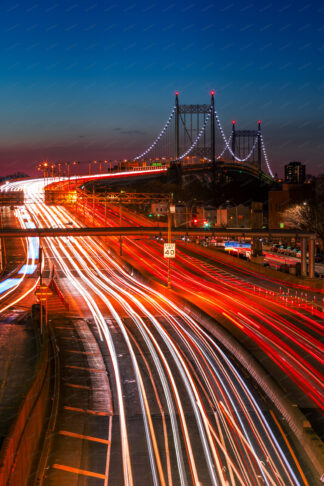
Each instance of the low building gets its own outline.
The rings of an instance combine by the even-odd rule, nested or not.
[[[187,224],[189,227],[189,225],[191,218],[191,214],[188,207],[186,205],[182,204],[175,204],[175,212],[173,215],[173,223],[175,227],[183,226],[184,228]]]
[[[222,228],[220,227],[239,228],[245,228],[250,227],[250,217],[251,211],[249,207],[242,204],[234,205],[228,201],[217,208],[217,217],[216,226]]]
[[[215,207],[208,205],[198,205],[193,208],[192,213],[192,217],[194,221],[196,221],[195,225],[199,227],[203,226],[205,223],[212,227],[216,226],[217,218],[217,210]]]

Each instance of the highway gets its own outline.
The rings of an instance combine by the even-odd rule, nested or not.
[[[112,421],[106,432],[106,450],[99,471],[89,471],[84,484],[141,485],[262,485],[312,485],[309,470],[280,424],[277,412],[260,395],[239,365],[193,318],[173,302],[172,298],[133,278],[111,257],[102,243],[90,237],[69,237],[45,238],[42,242],[47,257],[54,264],[59,284],[65,293],[71,296],[74,316],[88,321],[96,336],[108,371],[113,403]],[[274,349],[284,348],[287,364],[290,360],[297,366],[296,351],[282,340],[283,328],[290,322],[270,313],[270,306],[279,307],[281,312],[289,312],[278,302],[268,306],[267,341],[260,331],[261,321],[264,328],[264,311],[267,299],[261,296],[251,298],[251,291],[230,283],[225,284],[223,276],[211,276],[182,252],[173,268],[173,284],[198,298],[200,305],[213,307],[218,317],[224,316],[236,326],[250,329],[251,335],[260,337],[260,345],[265,342]],[[65,227],[67,222],[74,227],[80,225],[63,207],[45,207],[42,194],[43,180],[12,183],[23,188],[28,198],[35,201],[26,208],[17,209],[17,215],[22,226],[33,224],[42,227]],[[320,374],[314,367],[321,352],[317,345],[318,326],[310,317],[302,324],[310,330],[309,336],[290,323],[290,333],[294,336],[296,349],[303,347],[305,354],[300,361],[297,375],[306,376],[312,400],[319,400]],[[126,239],[125,250],[134,259],[138,258],[146,270],[165,280],[166,265],[161,258],[161,247],[155,242]],[[72,474],[67,455],[59,468],[49,460],[46,484],[54,484],[52,472],[55,468]],[[27,264],[36,264],[32,258]]]
[[[312,305],[312,293],[308,291],[308,304],[298,296],[296,290],[287,288],[281,283],[257,276],[251,276],[225,265],[220,253],[207,252],[200,246],[178,242],[177,258],[172,267],[172,287],[221,322],[242,341],[246,341],[246,337],[258,345],[274,364],[279,377],[283,371],[302,390],[303,394],[295,393],[295,400],[305,394],[310,400],[299,399],[305,407],[312,405],[324,410],[324,377],[321,371],[324,361],[323,336],[323,312]],[[162,243],[143,238],[139,239],[124,238],[123,253],[138,268],[161,282],[167,282],[167,266],[163,256]],[[110,212],[111,224],[118,224],[117,213]],[[132,221],[136,224],[136,214]],[[300,289],[306,294],[305,289]]]

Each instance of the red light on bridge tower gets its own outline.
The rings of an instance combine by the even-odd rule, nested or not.
[[[232,125],[235,125],[236,123],[236,121],[234,120],[232,120]]]
[[[210,94],[212,95],[210,96],[214,96],[215,94],[215,90],[211,90]]]
[[[175,91],[175,95],[178,96],[179,95],[179,91]]]

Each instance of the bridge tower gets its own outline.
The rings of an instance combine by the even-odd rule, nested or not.
[[[190,156],[205,157],[215,162],[215,131],[214,108],[214,90],[211,93],[211,104],[197,104],[183,105],[179,103],[179,93],[175,92],[175,116],[174,149],[174,153],[176,161],[188,147],[190,147],[198,135],[208,116],[210,117],[209,124],[210,122],[210,134],[206,129],[198,144],[190,152]]]
[[[180,113],[179,108],[179,101],[178,94],[179,96],[178,90],[175,94],[175,159],[178,159],[180,156],[179,137],[179,123],[180,119],[179,117]]]
[[[213,165],[214,165],[216,161],[215,156],[215,104],[214,95],[215,93],[213,89],[211,92],[211,160]]]
[[[237,156],[240,157],[244,156],[245,153],[249,153],[256,142],[257,147],[253,151],[250,160],[259,170],[261,170],[262,158],[261,133],[261,120],[258,121],[258,130],[236,130],[236,122],[234,119],[232,122],[232,139],[231,143],[232,147],[232,153]],[[233,162],[235,159],[233,155]],[[255,153],[258,155],[255,157]]]

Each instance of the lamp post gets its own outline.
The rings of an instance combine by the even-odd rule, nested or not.
[[[123,191],[120,192],[119,201],[119,225],[121,229],[122,221],[122,193]],[[119,238],[120,248],[120,256],[122,256],[122,236],[120,233],[120,240]]]
[[[75,176],[78,180],[79,176],[79,162],[77,161],[73,161],[73,165],[75,166]]]
[[[68,189],[70,192],[70,163],[68,160],[66,163],[67,170],[68,182]]]
[[[170,199],[168,215],[168,244],[171,244],[172,234],[171,236],[172,228],[172,216],[175,212],[175,205],[170,203],[173,201]],[[171,287],[171,259],[169,256],[168,261],[168,283],[167,281],[168,289],[172,288]]]
[[[46,170],[48,166],[48,165],[47,161],[45,161],[43,162],[44,176],[44,187],[46,184]]]

